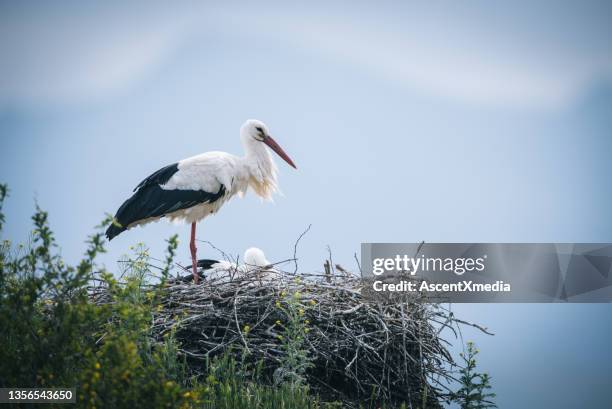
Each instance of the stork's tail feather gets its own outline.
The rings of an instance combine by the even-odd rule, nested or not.
[[[110,225],[106,231],[106,236],[109,241],[127,229],[116,222],[114,220]]]

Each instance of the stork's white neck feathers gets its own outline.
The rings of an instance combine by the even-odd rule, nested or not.
[[[241,139],[245,152],[245,156],[241,158],[246,174],[247,183],[260,198],[271,201],[273,193],[278,192],[277,175],[277,168],[271,154],[264,144],[254,138],[249,133],[249,128],[243,127],[241,130]]]

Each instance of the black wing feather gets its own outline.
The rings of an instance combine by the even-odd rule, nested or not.
[[[168,214],[178,210],[186,209],[204,203],[212,203],[221,198],[225,193],[225,188],[222,184],[219,191],[215,193],[208,192],[201,190],[181,190],[177,189],[171,190],[162,189],[160,185],[165,184],[178,170],[178,164],[173,164],[159,170],[144,180],[137,186],[133,195],[122,204],[115,216],[116,223],[111,223],[106,232],[106,237],[110,240],[127,229],[131,224],[150,218],[163,217]]]
[[[174,163],[160,169],[149,176],[142,181],[134,188],[134,192],[143,187],[153,185],[164,185],[178,170],[178,163]]]

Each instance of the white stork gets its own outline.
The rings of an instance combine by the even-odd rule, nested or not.
[[[109,240],[128,229],[167,217],[169,220],[191,223],[191,233],[190,248],[194,281],[198,282],[195,238],[196,234],[196,223],[209,215],[217,212],[222,205],[235,195],[243,196],[249,187],[259,196],[264,199],[271,199],[272,195],[277,189],[277,168],[266,146],[275,152],[292,167],[297,169],[294,163],[270,135],[268,128],[263,122],[256,120],[247,120],[240,129],[240,137],[246,156],[240,157],[224,152],[207,152],[164,167],[151,175],[137,185],[132,196],[123,203],[116,213],[114,222],[107,228],[106,235]]]
[[[198,260],[198,267],[207,272],[206,278],[215,283],[221,283],[231,281],[237,279],[251,278],[262,283],[264,282],[277,281],[281,278],[281,273],[273,268],[271,263],[267,260],[263,251],[256,247],[251,247],[244,252],[243,264],[239,264],[228,261],[222,260],[221,261],[208,259]]]

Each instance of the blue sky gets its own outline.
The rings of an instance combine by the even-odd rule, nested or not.
[[[218,215],[201,223],[198,236],[235,255],[252,245],[263,248],[271,261],[291,257],[295,239],[310,223],[314,226],[299,245],[300,267],[319,270],[330,245],[336,262],[355,269],[353,257],[361,242],[514,242],[612,242],[612,160],[612,5],[608,2],[458,2],[416,3],[387,1],[290,5],[286,2],[256,4],[184,2],[179,4],[106,2],[0,3],[0,179],[11,186],[6,237],[26,241],[34,200],[48,210],[65,258],[75,261],[84,250],[82,240],[107,212],[114,212],[142,178],[163,165],[207,150],[241,151],[237,130],[246,118],[262,118],[298,166],[298,172],[279,162],[282,195],[271,205],[250,196],[227,204]],[[481,347],[483,367],[492,373],[501,407],[609,407],[612,352],[604,342],[612,333],[610,305],[456,305],[456,313],[489,326],[498,335],[487,337],[465,330]],[[154,255],[162,255],[165,238],[177,232],[182,240],[182,260],[188,261],[188,227],[160,223],[127,232],[111,242],[104,261],[109,269],[133,242],[146,241]],[[201,257],[216,255],[201,244]],[[574,400],[592,398],[586,406]]]

